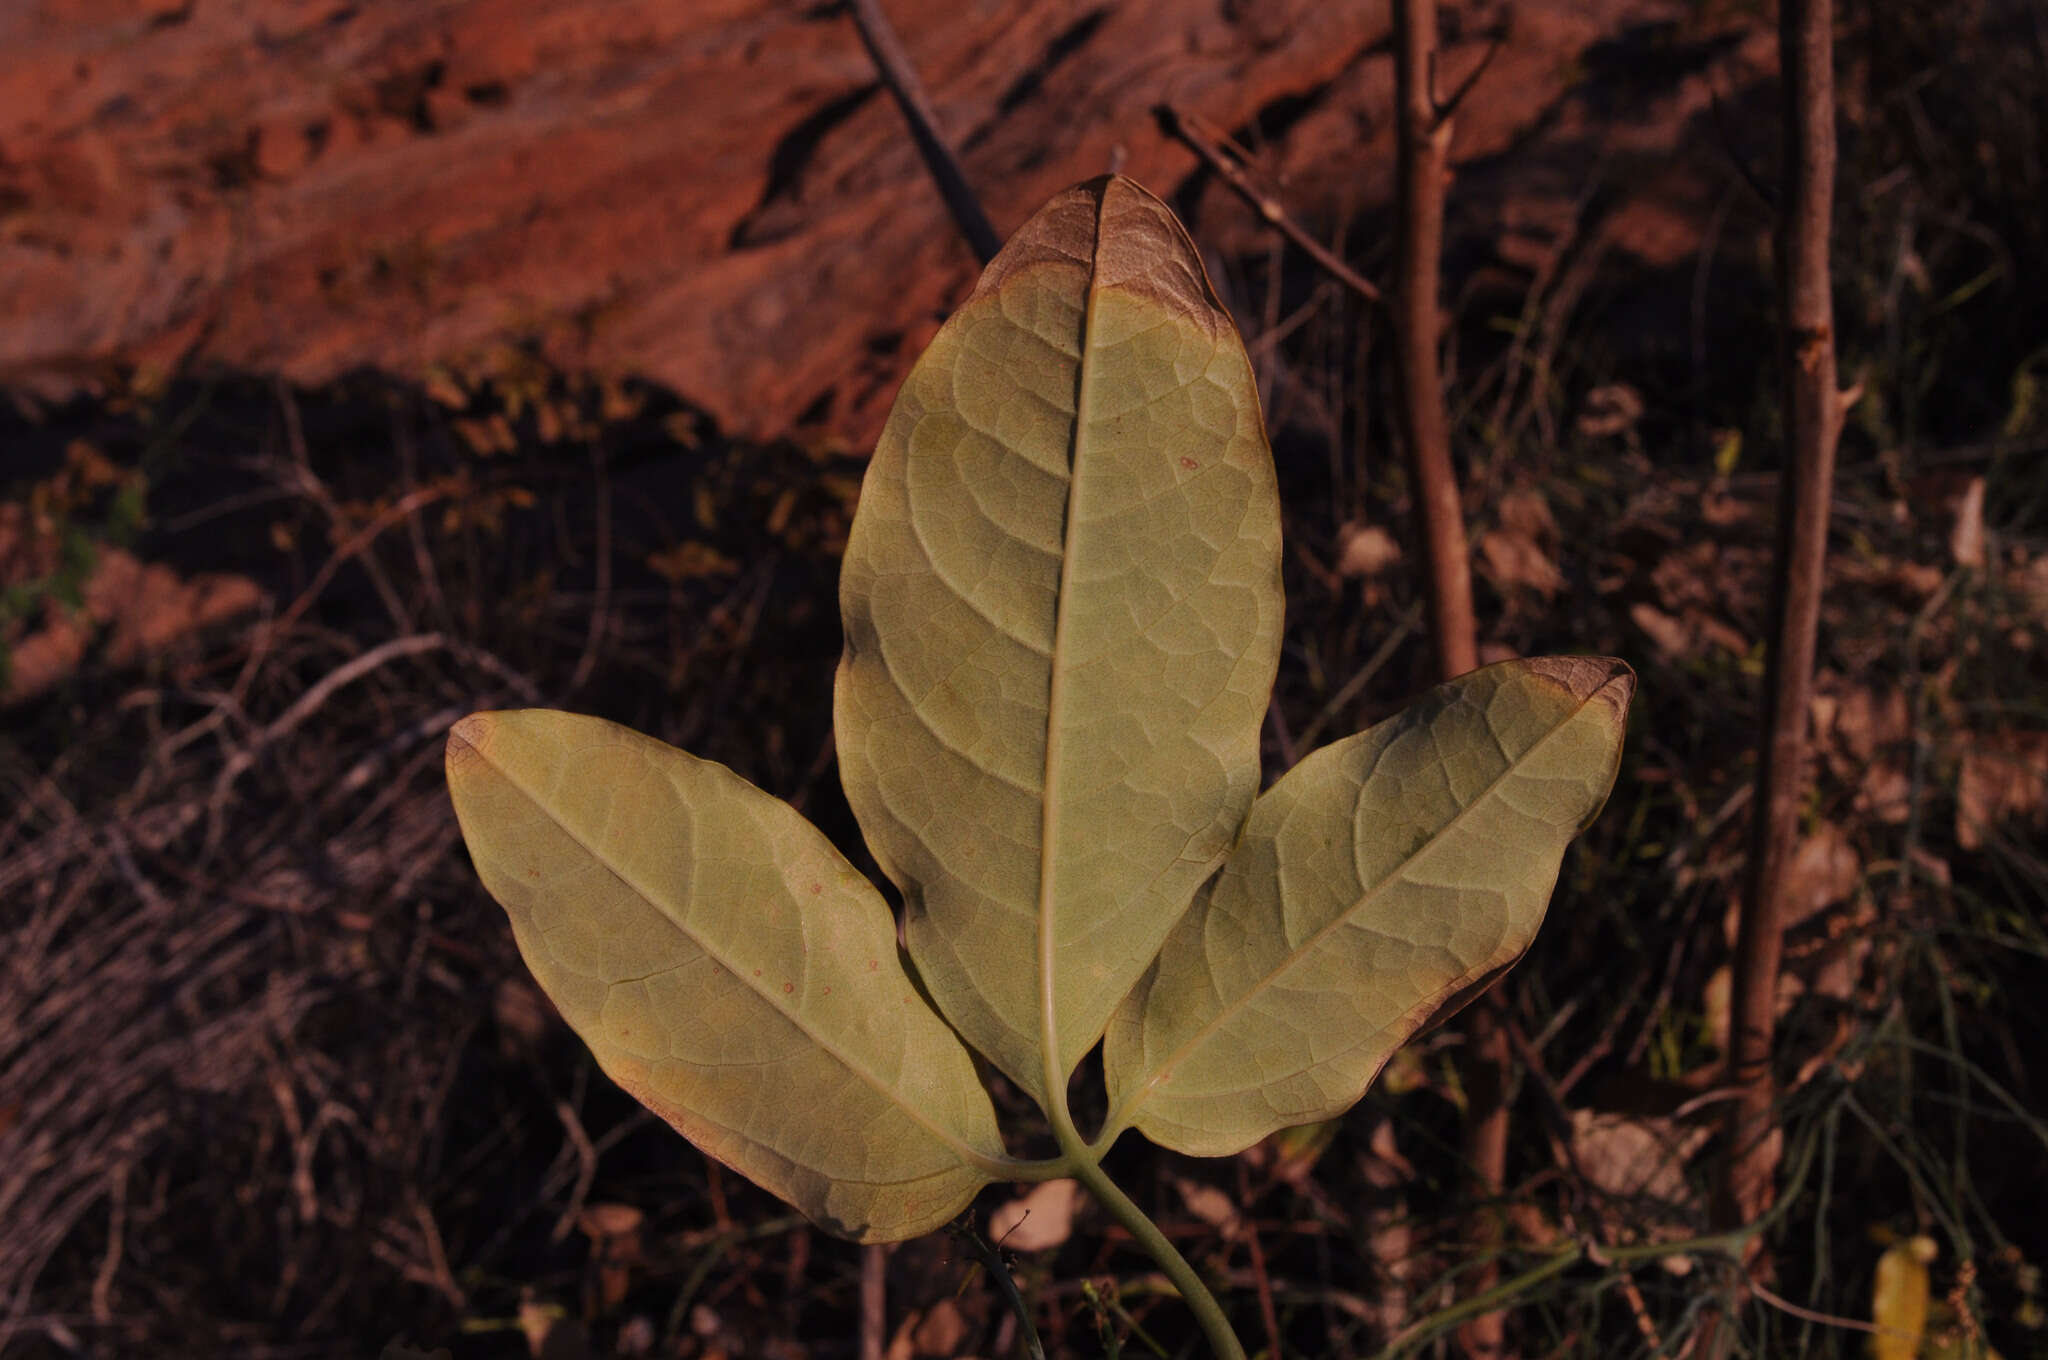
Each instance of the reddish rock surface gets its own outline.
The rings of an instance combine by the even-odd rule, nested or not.
[[[947,221],[894,107],[840,6],[743,0],[19,0],[0,8],[0,384],[59,390],[200,359],[316,383],[366,364],[411,377],[508,340],[537,344],[556,363],[646,377],[671,387],[735,434],[767,437],[809,422],[858,441],[871,433],[904,367],[975,275],[974,261]],[[1391,181],[1389,22],[1385,4],[1155,0],[886,0],[938,112],[997,228],[1006,232],[1059,187],[1114,166],[1167,193],[1198,173],[1195,156],[1161,132],[1152,110],[1168,101],[1251,140],[1302,219],[1321,232],[1377,205]],[[1767,34],[1701,40],[1690,6],[1671,0],[1447,5],[1451,83],[1473,68],[1496,36],[1502,47],[1460,116],[1456,155],[1466,165],[1525,151],[1544,169],[1528,192],[1468,200],[1507,258],[1539,270],[1580,222],[1588,177],[1628,159],[1668,161],[1675,129],[1769,54]],[[1633,35],[1677,31],[1703,59],[1659,75],[1637,119],[1587,116],[1587,54]],[[1684,254],[1702,217],[1700,176],[1657,170],[1612,214],[1654,255]],[[1218,211],[1209,244],[1257,245],[1249,212]]]

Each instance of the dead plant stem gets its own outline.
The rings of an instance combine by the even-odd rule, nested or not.
[[[1396,7],[1398,156],[1397,276],[1394,293],[1394,340],[1398,371],[1397,405],[1405,441],[1418,534],[1424,549],[1433,643],[1440,678],[1449,679],[1476,668],[1476,640],[1468,551],[1457,478],[1451,462],[1438,352],[1441,323],[1438,303],[1445,193],[1451,126],[1433,98],[1433,75],[1437,57],[1436,13],[1432,0],[1400,0]]]
[[[1306,254],[1328,274],[1371,304],[1385,301],[1381,289],[1350,267],[1341,257],[1310,235],[1287,211],[1278,198],[1255,185],[1240,162],[1244,158],[1223,134],[1191,111],[1163,104],[1157,112],[1167,131],[1181,141],[1280,234]],[[1270,290],[1272,296],[1278,297],[1277,289]]]
[[[886,1286],[887,1246],[877,1243],[863,1246],[861,1250],[859,1360],[883,1360],[887,1342],[886,1309]]]
[[[1243,1216],[1241,1224],[1254,1281],[1261,1319],[1267,1338],[1267,1355],[1277,1360],[1283,1355],[1279,1321],[1274,1300],[1274,1292],[1256,1222],[1250,1212],[1256,1197],[1251,1186],[1249,1170],[1245,1162],[1239,1158],[1236,1171],[1239,1210]]]
[[[857,28],[882,79],[901,109],[917,146],[952,218],[983,266],[999,251],[1002,242],[983,210],[956,157],[938,129],[935,116],[915,69],[878,0],[850,0],[849,7]]]
[[[1448,680],[1477,666],[1476,627],[1461,492],[1451,460],[1438,349],[1441,325],[1439,295],[1445,196],[1452,129],[1450,109],[1436,97],[1439,51],[1435,0],[1399,0],[1395,7],[1397,155],[1397,252],[1393,310],[1398,389],[1395,400],[1405,443],[1418,540],[1423,548],[1432,639],[1439,677]],[[1506,1092],[1509,1056],[1497,986],[1475,1001],[1466,1021],[1464,1157],[1483,1199],[1497,1198],[1505,1179],[1507,1132]],[[1468,1244],[1478,1262],[1470,1292],[1485,1297],[1498,1281],[1499,1223],[1490,1204],[1472,1214]],[[1475,1313],[1459,1330],[1465,1354],[1486,1357],[1503,1354],[1503,1316],[1498,1310]]]
[[[1733,971],[1728,1079],[1741,1089],[1726,1118],[1728,1157],[1715,1205],[1715,1223],[1726,1230],[1748,1221],[1770,1206],[1781,1147],[1774,1116],[1773,1043],[1787,871],[1797,844],[1835,450],[1846,406],[1836,378],[1829,266],[1835,151],[1831,0],[1785,0],[1780,18],[1785,176],[1778,236],[1779,295],[1783,314],[1780,358],[1785,408],[1784,441],[1787,466],[1781,483],[1756,797]]]

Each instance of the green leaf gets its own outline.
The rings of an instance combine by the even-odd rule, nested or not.
[[[1522,956],[1541,922],[1566,844],[1597,814],[1614,782],[1634,676],[1623,663],[1606,658],[1549,658],[1489,666],[1438,687],[1402,713],[1361,734],[1314,752],[1258,799],[1228,864],[1182,921],[1109,1028],[1104,1060],[1112,1107],[1108,1133],[1132,1126],[1172,1149],[1199,1155],[1233,1154],[1279,1128],[1334,1117],[1357,1101],[1390,1055],[1427,1022],[1455,1011]]]
[[[888,1241],[929,1231],[955,1216],[980,1186],[1010,1165],[968,1052],[915,992],[899,961],[891,913],[874,890],[800,814],[726,769],[606,721],[547,710],[477,713],[455,725],[447,746],[447,775],[457,814],[481,879],[508,913],[520,949],[537,980],[613,1079],[701,1148],[786,1199],[827,1229],[858,1240]]]
[[[836,685],[836,728],[843,783],[875,856],[906,896],[908,951],[931,995],[962,1034],[1041,1101],[1071,1073],[1203,882],[1220,863],[1258,787],[1258,738],[1276,665],[1282,613],[1279,516],[1273,469],[1245,351],[1187,236],[1164,205],[1128,181],[1109,177],[1061,193],[1019,230],[907,378],[867,474],[841,577],[846,646]]]

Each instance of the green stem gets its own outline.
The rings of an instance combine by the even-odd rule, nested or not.
[[[1024,1183],[1037,1183],[1066,1177],[1072,1174],[1071,1160],[1066,1156],[1044,1159],[1016,1159],[1005,1156],[969,1156],[968,1160],[991,1180]]]
[[[1191,1310],[1217,1360],[1245,1360],[1245,1352],[1231,1328],[1220,1303],[1189,1262],[1137,1204],[1126,1195],[1099,1165],[1098,1156],[1079,1136],[1063,1098],[1054,1097],[1050,1114],[1055,1138],[1072,1164],[1073,1174],[1155,1260]]]
[[[1389,1360],[1473,1317],[1490,1312],[1516,1301],[1523,1293],[1582,1261],[1592,1260],[1602,1264],[1625,1264],[1677,1255],[1723,1255],[1739,1262],[1743,1243],[1753,1234],[1746,1229],[1683,1241],[1596,1248],[1589,1242],[1577,1244],[1550,1255],[1522,1273],[1411,1324],[1378,1352],[1375,1360]]]
[[[1503,1304],[1516,1299],[1522,1292],[1578,1263],[1584,1256],[1583,1248],[1573,1247],[1554,1255],[1523,1273],[1435,1313],[1413,1325],[1393,1338],[1375,1360],[1386,1360],[1407,1350],[1419,1342],[1441,1333],[1472,1317],[1495,1311]]]

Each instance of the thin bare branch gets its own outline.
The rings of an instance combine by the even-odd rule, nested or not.
[[[1439,116],[1428,78],[1437,41],[1435,8],[1422,0],[1402,0],[1396,7],[1397,73],[1397,277],[1392,305],[1399,384],[1397,399],[1426,567],[1431,624],[1439,676],[1448,679],[1475,668],[1477,661],[1469,559],[1459,487],[1450,456],[1438,350],[1441,326],[1439,299],[1445,184],[1452,125]]]
[[[927,167],[952,218],[984,266],[1001,247],[1001,240],[969,185],[955,155],[939,131],[934,113],[913,65],[878,0],[849,0],[850,13],[883,81],[899,105]]]
[[[887,1248],[884,1244],[868,1244],[861,1251],[859,1360],[882,1360],[887,1342],[886,1313],[886,1280]]]
[[[1265,220],[1339,282],[1369,302],[1384,304],[1383,291],[1306,232],[1287,212],[1279,200],[1253,182],[1228,138],[1194,113],[1163,104],[1155,110],[1163,128],[1189,148]]]
[[[1393,301],[1398,416],[1404,437],[1417,532],[1424,554],[1432,637],[1439,676],[1447,680],[1477,667],[1477,648],[1470,565],[1460,489],[1451,459],[1439,359],[1441,254],[1452,120],[1434,91],[1438,36],[1435,0],[1397,0],[1395,11],[1397,155],[1397,270]],[[1462,1140],[1465,1160],[1484,1200],[1497,1198],[1505,1179],[1507,1132],[1506,1086],[1510,1057],[1498,985],[1475,1001],[1465,1019],[1467,1050],[1461,1072],[1468,1096]],[[1498,1282],[1499,1221],[1489,1204],[1472,1216],[1467,1237],[1479,1265],[1470,1280],[1469,1293],[1483,1298]],[[1460,1344],[1468,1356],[1491,1357],[1503,1354],[1503,1313],[1489,1310],[1473,1314],[1459,1329]]]
[[[1779,20],[1784,92],[1785,182],[1779,228],[1779,290],[1784,319],[1780,361],[1785,395],[1786,473],[1782,476],[1757,790],[1733,974],[1728,1078],[1741,1089],[1726,1120],[1729,1157],[1715,1203],[1716,1225],[1726,1228],[1749,1222],[1771,1206],[1779,1158],[1772,1059],[1787,872],[1797,845],[1835,453],[1845,411],[1837,385],[1829,265],[1835,149],[1831,0],[1785,0]]]

